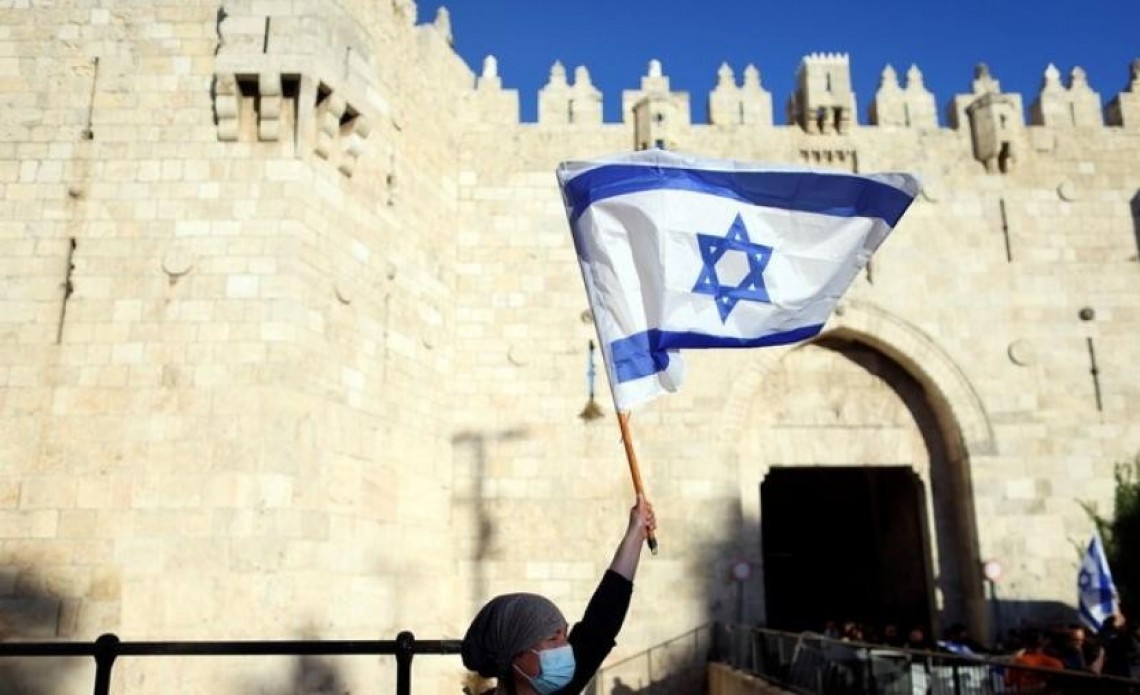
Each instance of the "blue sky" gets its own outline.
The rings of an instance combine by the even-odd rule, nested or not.
[[[727,61],[739,79],[746,64],[754,63],[773,98],[776,123],[784,123],[784,107],[801,57],[812,52],[845,52],[850,55],[860,122],[864,122],[883,67],[890,62],[901,76],[912,62],[918,65],[942,112],[954,94],[968,92],[975,64],[985,61],[1006,92],[1021,92],[1026,108],[1036,97],[1046,65],[1054,62],[1066,78],[1073,65],[1084,67],[1091,85],[1106,102],[1127,85],[1129,61],[1140,56],[1140,0],[945,0],[935,3],[888,0],[736,0],[580,0],[571,3],[542,0],[420,0],[419,21],[431,21],[441,3],[449,8],[457,51],[478,74],[485,55],[496,55],[505,88],[519,89],[523,121],[535,120],[537,92],[547,81],[551,64],[560,59],[570,73],[579,63],[589,68],[593,82],[604,94],[605,121],[620,121],[620,90],[637,88],[650,59],[660,59],[675,91],[689,91],[694,122],[707,122],[707,93],[714,87],[719,64]]]

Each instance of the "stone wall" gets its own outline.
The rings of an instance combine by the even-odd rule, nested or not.
[[[440,419],[452,370],[450,334],[454,249],[439,240],[455,223],[454,114],[473,78],[435,25],[414,26],[414,6],[376,3],[211,2],[71,3],[4,11],[7,103],[3,145],[4,387],[3,577],[12,631],[36,638],[85,639],[113,630],[124,639],[382,638],[408,628],[437,635],[452,621],[452,561],[437,550],[449,536],[450,431]],[[193,690],[210,679],[278,682],[296,670],[284,660],[225,664],[201,674],[193,663],[124,661],[117,671],[126,689]],[[340,677],[349,686],[391,676],[391,663],[377,676],[375,661],[347,663]]]

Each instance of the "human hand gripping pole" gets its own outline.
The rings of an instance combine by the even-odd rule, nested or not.
[[[656,526],[655,516],[652,507],[642,495],[638,495],[634,506],[630,508],[629,513],[628,525],[616,549],[609,569],[633,582],[647,537],[652,533]]]
[[[635,492],[639,499],[646,499],[644,489],[628,423],[630,414],[619,410],[617,414],[621,433],[623,446],[625,451]],[[646,526],[646,541],[652,554],[657,556],[658,548],[654,523]]]

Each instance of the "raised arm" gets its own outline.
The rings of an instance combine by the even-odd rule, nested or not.
[[[642,495],[638,495],[637,501],[630,511],[628,527],[616,550],[609,569],[631,581],[633,580],[638,566],[642,548],[650,531],[656,528],[655,518],[652,507]]]

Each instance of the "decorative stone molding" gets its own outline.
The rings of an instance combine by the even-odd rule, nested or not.
[[[193,267],[193,255],[188,249],[181,246],[176,245],[167,250],[162,260],[162,266],[163,270],[172,280],[188,273]]]
[[[359,156],[363,153],[366,140],[371,131],[371,126],[366,118],[358,115],[350,124],[347,134],[343,136],[345,143],[340,164],[337,169],[346,176],[351,176]]]
[[[529,363],[531,359],[529,351],[525,345],[515,344],[508,347],[507,359],[512,365],[519,366],[524,366]]]
[[[1015,135],[1023,129],[1020,100],[1016,95],[1003,94],[999,92],[987,92],[968,105],[966,111],[970,124],[971,135],[975,158],[983,164],[988,173],[1011,173],[1015,167],[1019,154]]]
[[[339,134],[341,119],[347,110],[347,102],[337,94],[333,93],[328,95],[317,104],[316,113],[317,134],[314,150],[317,155],[328,160],[334,151],[333,146]]]
[[[928,388],[932,397],[945,406],[952,425],[961,435],[962,454],[967,457],[997,454],[997,441],[987,412],[981,398],[961,367],[928,335],[911,323],[871,303],[860,300],[846,300],[843,314],[837,317],[824,334],[836,333],[855,337],[887,355]],[[748,411],[747,404],[768,373],[790,349],[800,349],[803,345],[792,348],[772,348],[754,351],[748,369],[734,383],[724,406],[726,426],[740,428]]]
[[[1028,340],[1020,339],[1011,343],[1008,347],[1007,353],[1010,360],[1013,364],[1020,366],[1031,366],[1036,360],[1035,351],[1032,344]]]
[[[214,104],[218,141],[229,142],[247,139],[265,143],[283,143],[285,153],[296,142],[298,157],[310,151],[334,165],[342,175],[351,176],[366,149],[365,144],[378,117],[388,115],[388,107],[373,83],[375,66],[368,38],[349,14],[319,9],[322,5],[302,3],[292,12],[269,5],[257,10],[256,5],[231,0],[225,3],[218,26],[219,45],[215,58]],[[442,9],[433,29],[450,38],[449,19]],[[257,124],[241,122],[253,118]]]
[[[858,154],[856,150],[852,149],[811,148],[799,150],[801,159],[806,165],[840,169],[854,173],[858,171]]]
[[[938,203],[942,196],[941,184],[938,181],[932,180],[923,180],[921,183],[921,195],[924,200],[931,203]]]
[[[334,284],[334,295],[341,304],[348,305],[352,303],[353,298],[353,294],[350,283],[343,279],[338,279]]]
[[[287,79],[281,72],[267,71],[258,74],[256,81],[239,79],[235,73],[218,73],[215,83],[215,111],[217,118],[217,134],[219,141],[234,142],[242,138],[242,100],[256,98],[257,141],[274,142],[291,138],[285,131],[284,116],[295,100],[312,101],[311,116],[301,108],[295,122],[288,122],[289,127],[296,129],[309,120],[315,121],[312,151],[323,159],[335,162],[339,171],[346,176],[351,176],[359,159],[366,149],[366,142],[372,130],[371,121],[365,117],[338,91],[331,90],[323,83],[315,90],[299,89],[299,78],[291,76]]]
[[[277,73],[264,72],[258,76],[259,101],[258,118],[258,136],[261,141],[275,141],[279,139],[281,132],[281,126],[280,122],[283,100],[283,95],[281,75]]]
[[[241,95],[235,74],[219,74],[215,76],[214,89],[214,103],[217,126],[217,136],[219,141],[233,142],[238,140],[240,128],[239,116]]]

